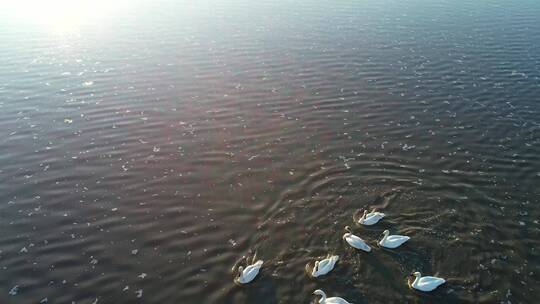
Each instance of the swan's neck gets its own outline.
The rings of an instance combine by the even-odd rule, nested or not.
[[[324,303],[326,300],[326,296],[324,292],[322,292],[321,296],[321,300],[320,298],[319,303],[324,304]]]
[[[238,279],[240,279],[243,275],[244,268],[241,266],[239,267],[238,268]]]
[[[413,287],[417,287],[418,286],[418,282],[420,278],[420,276],[415,276],[415,279],[412,284]]]

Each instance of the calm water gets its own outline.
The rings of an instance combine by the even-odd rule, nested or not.
[[[114,8],[103,17],[84,21],[57,18],[53,10],[36,13],[46,21],[1,12],[0,26],[0,303],[311,303],[317,287],[356,303],[538,303],[540,296],[540,5],[538,1],[393,0],[337,1],[140,1]],[[384,229],[413,237],[409,244],[393,252],[376,248],[369,254],[351,251],[341,239],[344,225],[352,225],[352,214],[362,207],[379,208],[389,215],[380,224],[367,228],[352,226],[355,233],[374,243]],[[252,249],[266,262],[260,276],[246,288],[233,285],[231,265]],[[418,294],[407,287],[407,274],[415,270],[448,278],[448,284],[431,294]],[[321,280],[310,280],[304,272],[305,264],[330,252],[341,255],[335,270]]]

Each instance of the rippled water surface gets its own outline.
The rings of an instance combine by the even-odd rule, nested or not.
[[[540,294],[540,2],[488,0],[244,1],[138,1],[121,4],[96,19],[103,9],[95,9],[87,19],[58,17],[55,10],[37,11],[40,16],[0,12],[0,303],[309,303],[315,300],[311,292],[318,288],[356,303],[539,303]],[[251,250],[266,262],[259,277],[245,288],[233,285],[232,265]],[[407,275],[416,270],[445,277],[449,282],[432,294],[420,294],[407,288]],[[305,264],[330,253],[341,255],[335,270],[316,281],[305,276]],[[360,208],[377,208],[389,215],[371,228],[354,226],[351,215]],[[384,229],[411,236],[411,242],[396,250],[383,250],[374,245]],[[371,253],[354,252],[341,238],[346,224],[375,247]]]

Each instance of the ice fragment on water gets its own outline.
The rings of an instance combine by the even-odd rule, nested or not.
[[[9,295],[13,296],[17,295],[19,288],[19,287],[20,286],[16,285],[9,291]]]

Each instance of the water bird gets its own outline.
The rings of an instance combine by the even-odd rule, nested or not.
[[[263,260],[256,260],[256,254],[254,254],[251,264],[248,264],[247,258],[244,256],[240,259],[236,263],[232,268],[233,272],[237,271],[237,275],[234,280],[235,283],[241,285],[249,283],[254,280],[257,275],[258,275],[261,268],[263,264]],[[245,268],[239,264],[243,261],[247,264]]]
[[[410,286],[411,287],[418,290],[426,292],[428,292],[432,291],[438,287],[446,282],[445,279],[437,277],[430,276],[426,276],[422,277],[420,272],[415,272],[411,275],[415,276],[415,280],[413,282]]]
[[[379,242],[378,244],[382,247],[393,249],[399,247],[410,239],[410,237],[401,235],[390,235],[390,234],[389,230],[384,230],[383,234],[384,236]]]
[[[353,234],[352,233],[349,226],[345,227],[346,232],[343,236],[343,239],[351,246],[357,249],[364,250],[362,251],[370,252],[371,248],[364,240],[357,236]]]
[[[373,211],[368,213],[368,211],[364,209],[363,215],[359,218],[358,219],[357,215],[360,211],[360,210],[352,216],[355,222],[355,223],[363,225],[373,225],[375,224],[384,217],[385,217],[385,214],[381,212],[378,212],[374,210]]]
[[[334,297],[326,298],[326,295],[322,290],[318,289],[313,292],[313,294],[321,296],[321,298],[318,303],[321,304],[353,304],[340,297]]]
[[[326,258],[320,261],[315,261],[313,268],[310,271],[309,262],[306,266],[306,270],[309,275],[313,277],[317,277],[325,275],[329,273],[334,267],[339,258],[340,257],[336,255],[332,255],[328,254]]]

